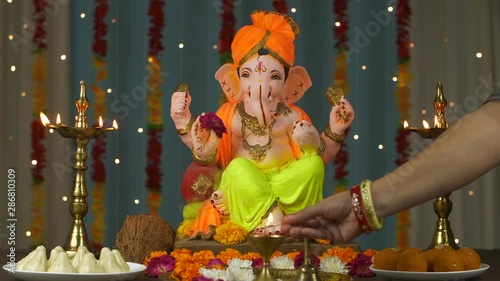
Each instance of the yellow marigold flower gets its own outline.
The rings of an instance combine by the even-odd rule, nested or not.
[[[242,256],[242,254],[237,250],[230,248],[227,249],[222,251],[217,255],[217,258],[221,259],[223,263],[227,265],[228,264],[228,260],[230,260],[234,258],[241,258]]]
[[[350,262],[356,258],[357,254],[358,253],[351,248],[352,247],[347,247],[343,248],[338,246],[335,246],[325,251],[322,256],[324,257],[329,256],[335,256],[339,258],[344,264],[346,264]]]
[[[298,251],[293,251],[295,252],[291,252],[285,255],[293,260],[295,260],[295,259],[299,254],[300,256],[300,252]]]
[[[164,256],[162,255],[167,255],[167,252],[165,251],[152,251],[150,254],[150,256],[146,258],[145,259],[143,263],[146,267],[147,267],[150,261],[154,258]]]
[[[247,233],[243,227],[233,222],[229,221],[217,227],[214,237],[215,240],[222,244],[226,245],[230,245],[239,244],[245,241],[246,237],[247,237]]]

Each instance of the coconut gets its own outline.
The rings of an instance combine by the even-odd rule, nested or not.
[[[120,231],[118,232],[115,243],[115,248],[119,250],[125,260],[129,262],[139,263],[143,263],[144,259],[150,255],[152,251],[165,251],[168,253],[172,252],[175,240],[175,231],[165,220],[158,216],[149,214],[140,214],[142,215],[131,216],[127,217]]]

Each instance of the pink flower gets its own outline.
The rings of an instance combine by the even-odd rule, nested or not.
[[[304,261],[305,257],[304,252],[300,252],[300,254],[295,257],[294,262],[294,268],[297,269],[304,264]],[[314,254],[311,254],[310,257],[310,264],[316,268],[319,268],[320,262],[320,260],[318,256]]]
[[[225,126],[223,122],[216,114],[212,112],[208,112],[201,116],[200,115],[200,119],[201,127],[205,129],[209,129],[214,131],[220,139],[221,137],[222,139],[222,134],[224,133],[228,134]]]
[[[359,253],[356,257],[350,264],[350,273],[353,277],[357,278],[358,277],[369,277],[374,275],[370,268],[369,268],[372,263],[372,258],[362,253]]]
[[[174,257],[168,255],[164,255],[162,256],[153,258],[149,263],[147,268],[145,272],[147,276],[156,278],[160,276],[161,275],[171,272],[175,269],[176,262]]]

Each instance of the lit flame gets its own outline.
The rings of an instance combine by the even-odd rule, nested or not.
[[[426,122],[428,121],[423,120],[423,125],[425,129],[429,129],[430,127],[428,123]]]
[[[436,115],[435,114],[434,121],[434,127],[438,127],[438,120]]]
[[[103,120],[101,116],[99,116],[99,128],[103,127]]]
[[[56,119],[56,124],[59,124],[57,125],[61,124],[61,120],[60,115],[58,112]]]
[[[405,120],[404,123],[404,129],[407,129],[409,126],[408,122]]]
[[[46,126],[50,124],[50,121],[46,115],[42,112],[40,112],[40,118],[43,125],[44,126]]]
[[[118,129],[118,126],[116,121],[114,118],[112,125],[114,129]]]

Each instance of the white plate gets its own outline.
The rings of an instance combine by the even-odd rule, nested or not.
[[[481,263],[479,269],[473,270],[462,271],[442,272],[416,272],[400,271],[382,270],[373,268],[373,264],[369,268],[377,275],[381,277],[393,280],[413,280],[422,281],[427,280],[431,281],[444,280],[464,280],[475,277],[485,272],[489,267],[489,265]]]
[[[16,270],[12,271],[12,266],[8,264],[4,265],[3,269],[10,273],[13,276],[19,279],[27,281],[69,281],[67,280],[76,281],[107,281],[132,280],[139,274],[143,272],[147,268],[144,265],[135,263],[128,262],[127,264],[130,266],[130,272],[116,273],[95,273],[91,274],[77,273],[68,273],[46,272],[26,271],[20,270]]]

